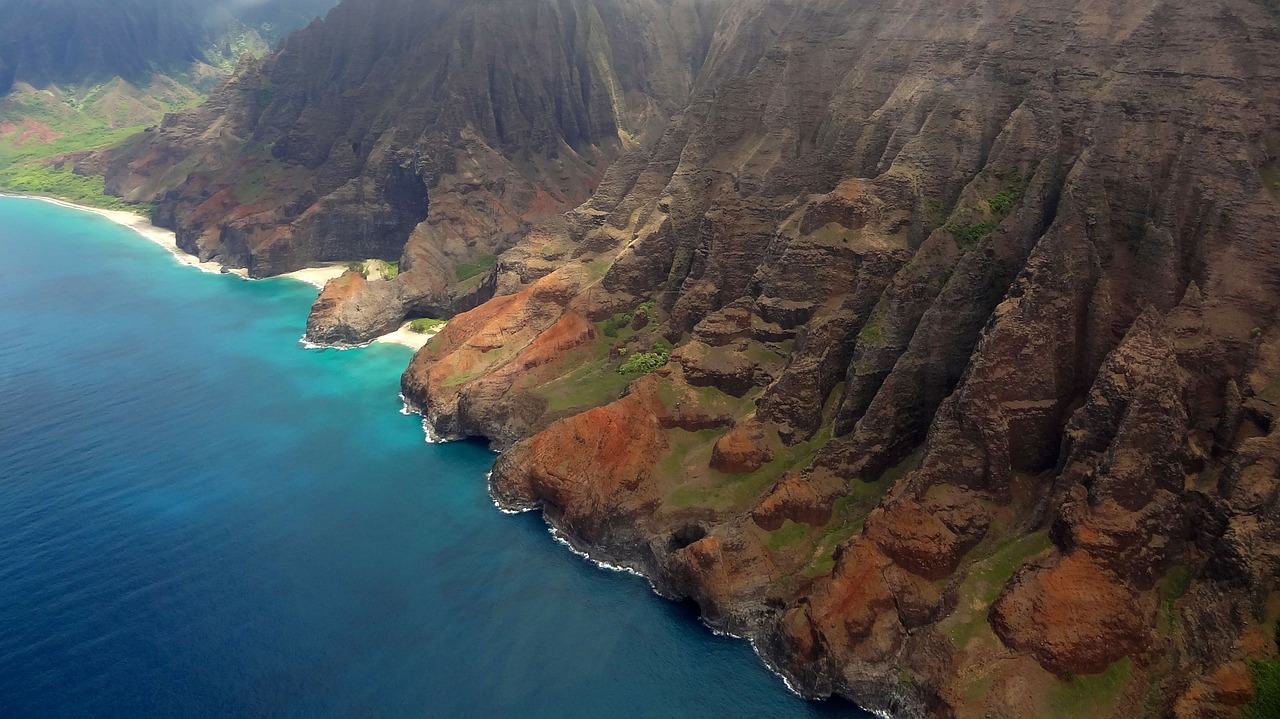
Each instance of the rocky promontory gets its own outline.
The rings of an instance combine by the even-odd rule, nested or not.
[[[387,59],[393,46],[355,26],[356,8],[382,3],[392,15],[415,3],[349,0],[260,66],[249,66],[201,112],[176,117],[117,156],[112,182],[124,192],[160,191],[159,211],[194,247],[272,274],[312,259],[400,259],[394,281],[347,274],[324,289],[308,331],[349,343],[410,316],[452,316],[446,328],[415,355],[402,381],[404,394],[440,438],[487,437],[502,452],[490,481],[494,497],[508,509],[538,508],[580,550],[644,573],[664,595],[694,599],[710,626],[750,638],[767,662],[808,697],[838,694],[896,717],[1234,717],[1262,691],[1250,672],[1275,658],[1280,599],[1280,338],[1280,17],[1270,5],[1242,0],[982,4],[912,0],[514,3],[427,4],[436,29],[407,42],[417,82]],[[466,28],[506,28],[500,10],[523,18],[501,48]],[[365,96],[334,91],[334,77],[367,76],[385,67]],[[248,203],[239,182],[261,171],[271,191]],[[214,143],[259,154],[210,157]],[[387,114],[383,95],[406,111]]]

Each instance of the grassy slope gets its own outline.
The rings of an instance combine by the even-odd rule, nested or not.
[[[54,196],[83,204],[112,209],[138,207],[104,193],[102,177],[77,175],[57,159],[69,153],[108,148],[161,121],[165,114],[192,107],[202,102],[208,89],[232,72],[238,59],[245,54],[260,56],[270,49],[257,31],[240,27],[206,52],[211,64],[194,63],[188,70],[175,76],[155,75],[146,85],[136,85],[117,77],[107,82],[77,86],[37,88],[20,83],[0,99],[0,190]]]
[[[168,78],[158,77],[141,89],[117,78],[105,84],[63,89],[53,86],[41,90],[22,84],[0,100],[0,189],[19,192],[52,195],[80,203],[109,208],[127,207],[121,199],[104,195],[102,178],[77,175],[56,159],[68,153],[110,147],[160,120],[165,113],[193,106],[204,98],[199,92]]]

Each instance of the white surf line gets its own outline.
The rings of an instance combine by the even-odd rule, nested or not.
[[[134,211],[98,208],[48,196],[0,192],[0,197],[36,200],[100,216],[133,231],[145,239],[167,250],[181,265],[193,267],[209,274],[231,274],[246,280],[252,280],[245,268],[232,268],[213,261],[203,261],[178,246],[175,232],[154,225],[149,219]],[[346,272],[345,263],[326,263],[313,267],[309,267],[275,276],[281,278],[303,282],[321,289],[330,280]]]
[[[46,196],[9,193],[0,193],[0,196],[36,200],[100,216],[126,228],[133,230],[138,235],[167,250],[180,264],[193,267],[210,274],[232,274],[248,280],[247,270],[227,268],[216,262],[205,262],[178,247],[175,233],[156,226],[140,214],[122,210],[111,210],[83,205],[60,199]]]

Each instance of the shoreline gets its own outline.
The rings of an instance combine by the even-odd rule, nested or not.
[[[147,240],[167,250],[180,264],[193,267],[209,274],[233,274],[243,279],[249,279],[246,270],[227,268],[216,262],[203,262],[197,257],[186,252],[177,246],[176,233],[153,225],[148,219],[140,214],[125,210],[112,210],[84,205],[59,198],[49,196],[0,192],[0,197],[7,197],[36,200],[97,215],[126,228],[130,229]]]
[[[398,329],[375,338],[373,342],[397,344],[416,350],[420,349],[444,328],[444,325],[439,325],[429,332],[421,333],[409,329],[410,321],[405,321]]]
[[[180,265],[192,267],[208,274],[230,274],[246,281],[280,278],[302,282],[322,290],[327,282],[340,276],[347,271],[347,263],[330,263],[301,269],[268,278],[251,278],[244,268],[230,268],[216,262],[204,261],[180,248],[177,244],[175,232],[154,225],[149,219],[138,213],[126,210],[113,210],[89,206],[50,196],[15,193],[0,191],[0,197],[36,200],[67,208],[94,214],[133,231],[145,239],[167,250]],[[369,344],[376,342],[401,345],[416,351],[426,344],[443,326],[430,333],[419,333],[408,330],[409,322],[405,322],[398,329],[373,339]]]
[[[133,231],[145,239],[167,250],[179,264],[192,267],[210,274],[231,274],[245,280],[251,280],[246,269],[227,267],[214,261],[204,261],[178,247],[175,232],[154,225],[149,219],[138,213],[126,210],[114,210],[89,206],[50,196],[14,193],[0,191],[0,197],[36,200],[97,215]],[[276,276],[303,282],[322,289],[326,282],[343,274],[346,269],[346,263],[330,263],[318,266],[306,268]]]

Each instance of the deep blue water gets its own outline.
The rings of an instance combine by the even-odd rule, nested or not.
[[[166,251],[99,217],[37,201],[0,197],[0,716],[9,717],[473,717],[694,717],[850,715],[851,707],[802,702],[764,669],[745,643],[710,635],[688,607],[656,598],[640,578],[599,570],[553,542],[538,516],[502,516],[490,503],[483,480],[494,456],[477,444],[427,445],[417,419],[399,413],[398,380],[410,350],[385,344],[347,352],[303,350],[298,342],[314,288],[287,280],[248,282],[178,266]]]

